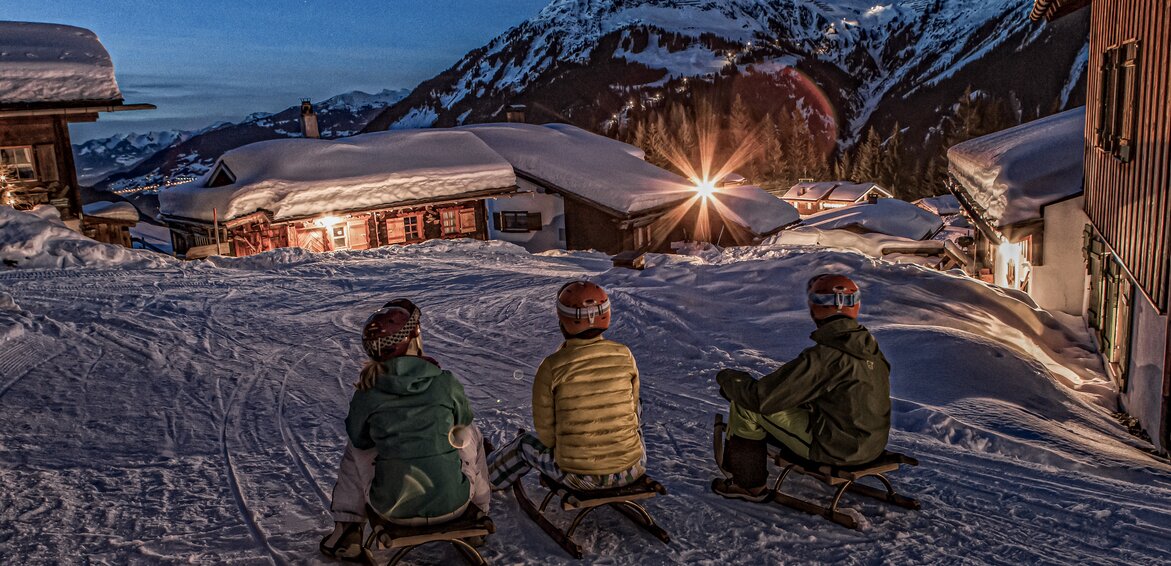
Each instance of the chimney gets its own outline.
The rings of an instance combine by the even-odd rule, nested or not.
[[[508,106],[506,113],[506,121],[512,123],[526,123],[526,113],[527,107],[522,104],[513,104]]]
[[[306,138],[319,138],[320,136],[318,127],[317,116],[312,106],[310,99],[304,97],[301,101],[301,109],[300,120],[302,135]]]

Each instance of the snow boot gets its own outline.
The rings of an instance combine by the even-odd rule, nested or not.
[[[363,557],[363,533],[364,523],[358,522],[335,522],[334,530],[321,541],[319,548],[322,554],[330,558],[339,559],[347,561],[361,561]]]
[[[713,491],[723,496],[760,501],[767,497],[765,486],[768,478],[767,459],[767,445],[764,439],[752,440],[730,435],[724,447],[722,468],[731,476],[730,480],[717,479],[712,485]]]

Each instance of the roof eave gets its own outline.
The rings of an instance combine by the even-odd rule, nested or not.
[[[0,110],[0,118],[30,117],[43,116],[76,116],[106,112],[116,112],[142,110],[152,110],[158,108],[152,104],[123,104],[119,103],[100,103],[85,105],[67,105],[47,106],[31,105],[27,107],[12,107]]]
[[[1062,17],[1087,6],[1093,1],[1091,0],[1035,0],[1034,5],[1029,17],[1034,21],[1039,21],[1043,19],[1051,22]]]

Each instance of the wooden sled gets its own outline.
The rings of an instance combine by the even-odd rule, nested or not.
[[[478,566],[485,566],[489,564],[472,544],[467,539],[486,536],[495,532],[495,527],[491,519],[474,504],[469,503],[467,510],[460,516],[450,521],[434,525],[418,526],[407,526],[394,524],[387,521],[372,508],[367,505],[367,513],[372,529],[363,546],[364,561],[371,566],[378,564],[373,551],[379,549],[397,549],[385,566],[394,566],[404,559],[406,555],[419,546],[433,542],[450,542],[467,563]]]
[[[811,514],[818,515],[851,529],[858,529],[857,520],[837,509],[847,491],[909,509],[920,509],[920,501],[896,493],[886,474],[898,470],[901,465],[918,466],[916,458],[886,450],[877,458],[869,463],[853,466],[836,466],[813,462],[798,456],[782,445],[769,443],[769,451],[774,463],[783,470],[772,487],[769,501]],[[781,491],[782,484],[792,471],[815,478],[836,490],[828,507],[786,494]],[[714,446],[717,463],[723,465],[723,444],[727,426],[721,414],[715,416]],[[886,490],[882,490],[858,482],[867,477],[876,478]]]
[[[663,485],[645,475],[630,485],[611,489],[591,491],[579,491],[559,483],[555,480],[542,474],[540,478],[541,485],[549,490],[539,508],[529,499],[520,480],[513,483],[513,491],[520,506],[531,519],[547,534],[574,558],[581,559],[584,555],[583,548],[571,538],[586,516],[596,509],[605,506],[615,509],[634,523],[665,543],[670,543],[670,535],[656,524],[644,506],[635,502],[668,493]],[[567,530],[563,530],[552,523],[544,513],[555,496],[559,496],[561,508],[566,511],[578,511]]]

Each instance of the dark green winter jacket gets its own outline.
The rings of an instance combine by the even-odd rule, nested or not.
[[[827,322],[810,335],[816,345],[805,350],[796,358],[759,380],[753,380],[749,374],[736,370],[723,370],[716,376],[721,388],[728,398],[742,408],[767,415],[801,406],[811,408],[811,460],[838,465],[856,465],[872,461],[885,450],[890,428],[890,366],[872,335],[853,319],[842,317]]]
[[[461,471],[461,461],[448,436],[454,426],[471,424],[473,415],[461,384],[453,374],[420,357],[405,356],[391,359],[384,364],[386,373],[377,380],[374,388],[354,393],[346,421],[348,435],[353,445],[362,449],[377,448],[375,474],[369,495],[370,504],[386,517],[396,518],[437,517],[456,511],[469,500],[469,483]]]

